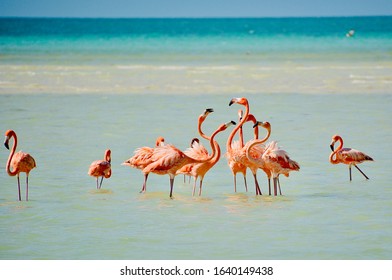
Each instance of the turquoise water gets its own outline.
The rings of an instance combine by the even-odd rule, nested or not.
[[[392,132],[390,123],[392,50],[390,17],[379,18],[206,20],[56,20],[49,25],[45,20],[0,19],[0,132],[13,128],[19,136],[18,150],[29,152],[36,159],[37,167],[30,174],[30,202],[17,202],[16,178],[8,176],[4,170],[8,152],[4,147],[0,153],[3,170],[0,174],[1,259],[390,259],[392,255],[392,196],[389,179]],[[196,135],[196,120],[205,108],[215,108],[203,126],[209,134],[221,123],[236,119],[239,105],[228,106],[231,97],[247,96],[253,114],[260,120],[268,120],[272,125],[271,140],[277,140],[301,166],[301,171],[281,179],[283,197],[256,196],[252,178],[248,174],[249,192],[244,191],[242,179],[238,177],[238,192],[234,193],[231,173],[224,158],[205,176],[203,197],[191,197],[191,187],[180,175],[175,179],[174,200],[169,199],[169,176],[150,175],[146,194],[139,194],[143,178],[141,172],[121,165],[139,146],[152,146],[159,135],[183,150]],[[346,146],[362,150],[374,158],[376,162],[364,163],[360,167],[371,179],[367,181],[354,169],[351,183],[346,166],[328,164],[329,144],[334,133],[343,136]],[[87,175],[89,163],[102,157],[106,148],[112,149],[113,176],[104,181],[102,191],[95,190],[95,179]],[[263,194],[267,193],[266,177],[262,172],[257,172]],[[217,135],[223,151],[230,131]],[[354,38],[345,38],[345,32],[354,28],[357,32]],[[246,140],[252,137],[251,126],[245,126]]]

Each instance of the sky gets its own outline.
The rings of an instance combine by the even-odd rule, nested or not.
[[[0,17],[111,17],[142,18],[158,17],[162,18],[185,17],[282,17],[339,16],[392,15],[392,0],[0,0]]]

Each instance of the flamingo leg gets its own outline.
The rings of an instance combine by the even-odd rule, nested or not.
[[[262,195],[258,182],[257,177],[255,172],[253,175],[254,176],[255,184],[256,191],[256,195]]]
[[[358,166],[354,164],[354,165],[361,173],[365,178],[369,180],[369,179],[365,174]]]
[[[197,178],[195,178],[193,186],[193,189],[192,196],[196,195],[195,194],[196,184]]]
[[[18,189],[18,196],[20,202],[21,200],[21,196],[20,185],[20,181],[19,174],[17,175]]]
[[[246,192],[248,192],[247,182],[246,177],[244,174],[244,181]]]
[[[100,190],[101,188],[104,177],[102,175],[99,187]]]
[[[274,177],[274,196],[277,196],[277,177]]]
[[[349,173],[350,181],[352,181],[352,176],[351,165],[349,165]]]
[[[199,192],[199,196],[201,196],[202,190],[202,185],[203,179],[200,180]]]
[[[174,177],[172,178],[170,178],[170,198],[172,198],[173,187],[174,183]]]
[[[269,177],[268,179],[269,193],[270,197],[271,195],[271,182]]]
[[[280,184],[280,181],[278,176],[277,178],[277,182],[279,190],[280,195],[282,195]]]
[[[26,176],[26,201],[28,201],[28,173]]]
[[[141,191],[140,192],[140,193],[144,193],[146,190],[146,184],[148,177],[149,173],[145,174],[144,175],[144,180]]]
[[[236,174],[234,174],[233,178],[234,176],[234,192],[237,192],[236,183]]]

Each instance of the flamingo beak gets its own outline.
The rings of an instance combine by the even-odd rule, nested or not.
[[[212,113],[214,112],[213,108],[208,108],[205,110],[205,114]]]
[[[259,125],[263,125],[263,122],[258,121],[253,125],[253,129],[254,128]]]
[[[334,143],[331,143],[330,146],[331,150],[334,151]]]
[[[5,139],[4,145],[9,151],[9,139],[7,136]]]
[[[235,103],[235,99],[232,99],[229,104],[229,106],[230,106]]]

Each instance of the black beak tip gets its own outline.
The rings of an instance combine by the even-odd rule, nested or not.
[[[229,103],[229,107],[230,106],[234,103],[232,99]]]
[[[4,145],[9,151],[9,146],[7,141],[6,143],[5,141]]]
[[[333,152],[334,150],[334,145],[331,144],[330,147]]]
[[[208,108],[207,107],[206,112],[210,113],[214,112],[213,108]]]
[[[235,121],[231,121],[232,124],[235,125],[236,125],[236,122]]]

